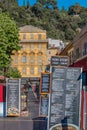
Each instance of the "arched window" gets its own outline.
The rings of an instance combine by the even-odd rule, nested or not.
[[[30,74],[34,74],[34,68],[32,66],[30,69]]]
[[[26,56],[22,56],[22,62],[26,63],[27,61],[27,57]]]
[[[38,56],[38,62],[41,63],[42,61],[42,56]]]
[[[38,69],[38,70],[39,75],[42,71],[42,69],[41,65]]]
[[[23,68],[22,71],[23,74],[26,74],[26,68]]]
[[[34,55],[30,56],[30,63],[33,63],[34,61],[34,56],[32,56]]]

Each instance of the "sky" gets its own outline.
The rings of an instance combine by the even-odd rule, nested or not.
[[[68,7],[75,4],[76,3],[78,3],[82,6],[87,8],[87,0],[58,0],[58,7],[60,10],[63,6],[65,9],[68,9]],[[31,5],[35,4],[36,0],[29,0],[30,4]],[[22,5],[23,4],[23,0],[19,0],[19,5]],[[26,1],[27,1],[28,0],[26,0]]]

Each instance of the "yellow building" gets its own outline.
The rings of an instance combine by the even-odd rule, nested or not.
[[[49,65],[51,61],[51,57],[56,55],[60,53],[61,49],[57,47],[51,47],[49,49],[48,47],[47,53],[48,63]]]
[[[23,78],[24,77],[40,77],[41,72],[44,72],[47,64],[47,53],[48,41],[46,37],[46,31],[30,25],[26,25],[26,26],[21,27],[19,31],[20,42],[20,46],[23,47],[18,52],[14,52],[14,55],[12,57],[12,67],[16,67],[21,73]]]

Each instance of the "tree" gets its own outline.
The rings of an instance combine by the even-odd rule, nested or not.
[[[37,3],[41,4],[42,6],[48,8],[57,9],[58,8],[57,5],[57,0],[37,0]]]
[[[0,69],[4,70],[4,72],[6,68],[9,67],[9,66],[11,62],[11,57],[13,50],[14,50],[18,51],[20,48],[19,43],[18,45],[19,41],[18,29],[16,25],[16,23],[9,17],[10,16],[4,13],[0,12]]]
[[[6,73],[5,75],[6,77],[17,78],[21,78],[21,74],[17,68],[9,68]]]
[[[74,5],[69,7],[68,14],[71,15],[76,15],[80,14],[81,10],[81,7],[79,3],[77,3]]]

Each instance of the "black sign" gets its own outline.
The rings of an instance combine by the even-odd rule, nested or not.
[[[40,113],[39,111],[41,117],[42,116],[47,116],[48,114],[48,109],[49,103],[49,99],[46,95],[46,98],[45,96],[41,96],[40,99]]]
[[[7,116],[19,116],[20,112],[20,79],[6,79],[6,89],[7,103]]]
[[[79,124],[80,114],[79,116],[80,108],[80,102],[81,84],[82,86],[81,81],[81,68],[64,68],[56,67],[52,67],[52,88],[51,97],[50,102],[51,100],[50,109],[50,121],[49,125],[50,123],[50,128],[56,124],[60,124],[63,122],[61,121],[65,119],[65,117],[67,118],[67,122],[68,124],[72,124],[78,126],[79,128]]]
[[[38,84],[39,86],[40,82],[40,78],[38,77],[30,77],[29,80],[31,83],[32,84]]]
[[[40,90],[41,88],[41,93],[46,93],[44,92],[48,93],[50,89],[50,73],[42,73],[41,78],[41,83]]]
[[[68,57],[66,56],[52,56],[51,59],[51,65],[54,66],[68,66]]]
[[[40,81],[40,78],[38,77],[30,77],[29,80],[32,81]]]
[[[21,79],[21,83],[22,85],[26,84],[29,80],[29,78],[27,77],[22,77]]]

